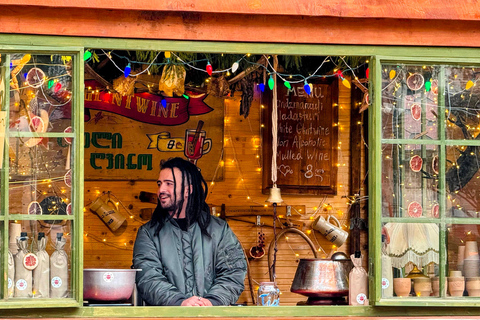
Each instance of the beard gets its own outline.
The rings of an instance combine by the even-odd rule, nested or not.
[[[160,194],[159,201],[159,203],[162,209],[163,209],[174,214],[177,212],[180,206],[179,205],[180,201],[178,200],[175,204],[173,197],[170,195],[164,194]],[[163,196],[167,196],[169,201],[162,202],[161,197]]]

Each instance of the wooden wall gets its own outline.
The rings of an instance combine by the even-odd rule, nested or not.
[[[85,202],[86,206],[84,222],[84,268],[129,268],[131,264],[133,243],[139,226],[146,222],[140,216],[140,209],[145,208],[152,208],[156,205],[139,202],[138,197],[140,191],[156,192],[156,181],[85,181]],[[239,115],[240,96],[238,94],[225,101],[225,131],[224,162],[210,164],[224,170],[224,181],[217,181],[209,185],[208,203],[213,206],[242,206],[247,210],[249,206],[264,206],[267,195],[262,194],[262,157],[260,96],[256,93],[249,117],[245,119]],[[349,170],[350,90],[339,83],[339,124],[338,183],[338,196],[305,196],[283,195],[284,205],[305,206],[305,212],[298,212],[294,218],[300,220],[307,225],[302,230],[310,237],[318,251],[321,246],[325,252],[319,251],[319,258],[326,258],[336,250],[348,253],[348,241],[340,248],[335,248],[321,235],[311,230],[310,223],[319,215],[333,214],[340,220],[345,230],[349,230],[348,208],[344,197],[349,195]],[[307,298],[290,292],[290,287],[300,258],[312,258],[313,254],[308,245],[299,235],[287,234],[279,240],[276,269],[277,281],[282,292],[281,305],[293,305]],[[119,199],[122,214],[130,215],[127,219],[127,223],[114,233],[110,231],[96,215],[88,209],[88,204],[103,192],[111,191],[112,196]],[[263,216],[260,222],[266,226],[259,227],[252,223],[226,219],[247,251],[257,243],[257,234],[261,229],[265,234],[267,248],[273,237],[272,217]],[[255,290],[259,283],[269,279],[267,255],[260,259],[250,260],[251,274]],[[246,289],[239,299],[239,303],[252,303],[247,279]],[[130,209],[128,214],[121,204]],[[278,223],[277,228],[283,228]]]

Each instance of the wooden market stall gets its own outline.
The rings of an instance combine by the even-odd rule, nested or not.
[[[34,179],[45,179],[45,186],[33,190],[22,178],[24,167],[43,166],[40,160],[33,161],[24,146],[10,147],[4,161],[15,174],[10,176],[2,171],[2,200],[0,229],[4,242],[1,269],[7,277],[8,233],[16,223],[29,230],[37,223],[53,243],[59,231],[67,240],[71,288],[66,299],[10,299],[6,279],[2,283],[0,307],[7,317],[180,318],[217,317],[221,319],[259,317],[279,318],[378,317],[385,318],[415,316],[424,318],[446,316],[480,318],[479,300],[469,293],[458,299],[443,292],[431,297],[401,297],[387,294],[385,279],[404,278],[405,263],[390,276],[384,274],[385,237],[395,238],[395,227],[419,225],[437,234],[436,267],[414,260],[428,275],[439,275],[439,290],[448,288],[448,271],[460,269],[459,246],[477,241],[477,204],[469,198],[477,198],[476,169],[466,181],[453,177],[462,164],[458,154],[476,154],[476,138],[475,119],[437,111],[443,104],[469,110],[470,105],[444,98],[457,97],[441,84],[445,82],[474,97],[480,41],[475,35],[480,26],[478,6],[458,1],[423,1],[412,3],[371,2],[256,1],[164,1],[74,1],[65,4],[52,1],[1,1],[0,6],[0,51],[4,84],[23,75],[8,70],[17,67],[27,52],[47,63],[69,65],[70,82],[44,83],[57,104],[71,106],[71,117],[40,118],[39,124],[49,120],[53,131],[41,134],[13,133],[10,140],[29,138],[34,146],[57,140],[58,144],[46,156],[62,178],[60,183],[38,175]],[[250,272],[238,303],[246,306],[219,307],[201,311],[176,307],[83,306],[82,290],[83,268],[130,268],[134,240],[138,228],[149,220],[154,205],[147,197],[157,189],[155,182],[159,159],[172,155],[185,155],[181,145],[186,131],[197,127],[200,119],[210,141],[198,163],[209,184],[208,202],[214,214],[226,220],[240,240],[248,260]],[[279,114],[278,130],[272,138],[272,98],[268,89],[263,93],[258,84],[267,84],[271,71],[280,73],[286,65],[267,66],[257,75],[260,79],[241,82],[250,72],[230,76],[227,84],[237,92],[218,93],[220,85],[206,84],[201,88],[188,87],[190,102],[208,95],[192,117],[177,123],[154,122],[131,114],[130,109],[154,118],[175,118],[175,102],[158,94],[161,72],[137,78],[134,94],[119,95],[118,77],[105,80],[105,64],[124,62],[123,53],[136,50],[161,54],[183,52],[218,56],[253,55],[273,62],[273,57],[300,56],[306,61],[344,61],[345,76],[334,67],[322,72],[323,78],[312,82],[313,97],[319,89],[318,106],[310,103],[303,81],[287,91],[282,78],[276,78]],[[305,296],[289,292],[300,258],[329,258],[335,252],[361,253],[370,280],[369,305],[351,306],[304,306]],[[277,282],[282,294],[280,308],[253,307],[258,283],[270,280],[268,254],[255,256],[252,252],[273,242],[273,207],[264,205],[271,185],[272,156],[278,152],[276,172],[284,203],[279,209],[276,233],[292,228],[298,230],[279,237],[276,270]],[[22,127],[22,101],[34,109],[34,95],[45,85],[31,86],[26,74],[24,78],[30,88],[19,95],[3,93],[2,110],[11,110],[7,117],[21,119],[9,129]],[[30,205],[32,192],[42,199],[60,193],[68,195],[61,217],[22,216],[36,207]],[[348,239],[338,248],[313,228],[319,218],[332,215],[340,221],[338,228],[350,232]],[[111,200],[123,222],[117,230],[108,226],[90,206],[98,199]],[[404,168],[405,163],[392,161],[388,157],[413,160],[414,154],[424,160],[419,169],[409,162],[411,170],[425,175],[421,179]],[[412,203],[423,206],[422,220],[414,220],[417,208],[405,213],[403,207]],[[450,130],[427,131],[443,122],[469,129]],[[303,122],[291,114],[292,102],[302,104]],[[85,157],[72,159],[72,174],[63,174],[69,153]],[[53,209],[57,198],[37,202],[42,211]],[[149,69],[129,56],[133,73]],[[412,74],[422,76],[422,85],[417,88],[407,81]],[[408,111],[407,115],[390,112],[398,104]],[[316,119],[317,129],[305,127],[306,119]],[[168,154],[168,141],[174,141],[179,150]],[[165,100],[170,108],[154,110]],[[85,58],[85,52],[94,53],[93,58]],[[46,248],[50,255],[55,249],[53,245]],[[245,98],[252,102],[245,111]],[[70,96],[58,94],[67,88]],[[272,150],[275,135],[279,144]],[[56,189],[55,182],[67,185]],[[395,200],[400,194],[407,200]]]

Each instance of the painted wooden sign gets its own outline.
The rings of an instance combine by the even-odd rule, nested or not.
[[[158,178],[160,160],[175,157],[182,157],[189,160],[198,166],[206,180],[223,180],[223,171],[219,164],[222,159],[224,114],[223,99],[205,95],[193,96],[189,99],[181,98],[167,98],[164,103],[160,97],[146,93],[138,94],[128,97],[115,96],[109,93],[90,92],[86,90],[85,95],[85,180],[154,180]]]
[[[282,85],[278,85],[277,92],[277,109],[278,113],[277,132],[277,186],[281,188],[282,193],[336,194],[337,166],[338,131],[338,83],[337,78],[326,79],[312,84],[310,95],[305,92],[303,83],[295,84],[289,89]],[[266,149],[264,160],[264,173],[263,186],[265,193],[271,186],[272,126],[271,122],[272,102],[272,94],[268,92],[265,96],[265,103],[268,107],[263,115],[267,124],[264,133],[264,145]]]

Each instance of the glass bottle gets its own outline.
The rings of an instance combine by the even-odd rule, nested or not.
[[[257,305],[260,306],[278,306],[279,304],[280,295],[280,291],[275,282],[261,282],[259,288],[258,287],[257,300]]]

